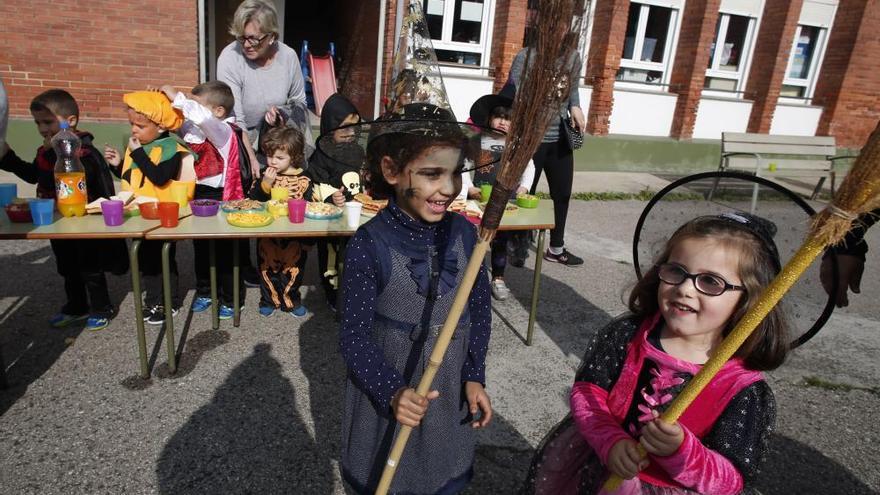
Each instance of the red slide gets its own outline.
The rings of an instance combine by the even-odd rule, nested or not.
[[[331,95],[337,92],[335,71],[333,59],[329,54],[321,56],[315,56],[309,51],[307,55],[311,80],[313,99],[314,97],[315,113],[320,116],[323,105],[329,97]]]

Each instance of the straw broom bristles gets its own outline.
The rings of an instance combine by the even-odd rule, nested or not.
[[[687,408],[779,301],[807,269],[813,261],[825,248],[842,240],[859,214],[868,212],[880,206],[880,124],[878,124],[834,198],[833,202],[816,217],[806,240],[794,255],[758,298],[753,308],[742,318],[714,352],[712,356],[661,416],[661,420],[671,423],[676,422]],[[623,481],[620,477],[613,475],[606,481],[605,489],[610,493],[616,490]],[[647,455],[639,443],[639,451],[642,458]]]
[[[503,164],[484,212],[478,241],[474,248],[452,305],[416,390],[419,395],[426,396],[438,370],[470,294],[492,239],[499,224],[510,195],[543,137],[550,119],[568,96],[572,83],[571,64],[574,60],[580,25],[579,16],[584,12],[576,7],[583,4],[583,0],[540,0],[537,18],[537,38],[534,52],[536,56],[527,58],[522,81],[517,88],[508,140],[501,160]],[[407,426],[401,426],[391,450],[375,493],[385,495],[388,491],[412,429]]]

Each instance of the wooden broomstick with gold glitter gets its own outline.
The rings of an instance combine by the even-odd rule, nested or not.
[[[560,107],[568,100],[573,79],[572,68],[577,56],[577,44],[583,10],[583,0],[541,0],[536,19],[536,33],[534,49],[530,50],[526,62],[523,80],[518,84],[506,146],[501,159],[502,166],[483,214],[477,243],[471,255],[448,316],[440,332],[416,391],[422,397],[427,395],[469,298],[475,281],[488,249],[499,225],[509,198],[518,185],[522,174],[542,139],[550,119],[558,114]],[[389,489],[412,429],[408,426],[401,426],[391,450],[375,493],[385,495]]]
[[[697,374],[674,400],[660,418],[669,423],[676,422],[703,389],[730,358],[824,249],[840,242],[850,230],[860,214],[866,213],[880,207],[880,123],[868,140],[830,205],[814,218],[806,240],[759,297],[751,311],[745,314],[735,327],[722,342]],[[611,494],[620,487],[623,479],[613,474],[606,482],[605,490]],[[642,458],[647,455],[639,443],[638,447]]]

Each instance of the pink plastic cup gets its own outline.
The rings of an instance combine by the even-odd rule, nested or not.
[[[305,218],[305,214],[307,202],[303,199],[288,199],[288,213],[289,219],[291,223],[303,223]]]
[[[100,203],[104,221],[106,226],[117,226],[122,225],[124,219],[123,216],[123,208],[124,204],[122,201],[114,200],[107,200]]]
[[[179,204],[175,202],[158,202],[158,209],[160,224],[162,227],[171,228],[176,227],[179,222]]]

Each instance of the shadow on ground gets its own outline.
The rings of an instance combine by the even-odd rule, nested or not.
[[[297,411],[297,395],[291,382],[283,376],[281,364],[272,356],[270,344],[258,344],[251,355],[235,368],[216,392],[211,402],[197,411],[167,442],[157,462],[157,473],[160,494],[198,493],[224,493],[234,486],[236,491],[254,493],[333,493],[333,487],[330,461],[318,451],[315,442]]]
[[[63,279],[57,274],[55,260],[47,242],[43,247],[19,254],[0,256],[0,266],[4,266],[4,282],[0,287],[0,298],[11,299],[10,304],[0,314],[0,365],[5,367],[7,388],[0,391],[0,415],[4,414],[26,391],[30,384],[37,380],[52,367],[69,346],[73,345],[83,330],[85,324],[84,320],[62,329],[51,328],[47,320],[59,310],[64,303]],[[117,306],[126,294],[122,277],[115,277],[108,274],[107,278],[111,301]]]
[[[873,495],[877,493],[861,481],[843,465],[831,459],[812,447],[790,438],[774,434],[770,441],[771,450],[755,487],[764,495],[781,494],[804,494]]]
[[[562,351],[566,356],[571,355],[581,358],[590,337],[612,319],[610,315],[589,301],[585,295],[579,293],[569,285],[548,275],[542,270],[537,311],[536,324]],[[532,250],[524,268],[516,268],[508,265],[505,274],[505,279],[511,290],[512,297],[521,307],[527,317],[531,304],[532,283],[534,275],[534,254]],[[509,315],[506,308],[512,301],[493,301],[493,320]],[[522,340],[526,338],[527,318],[514,330]],[[571,276],[583,276],[582,273],[571,272]]]

